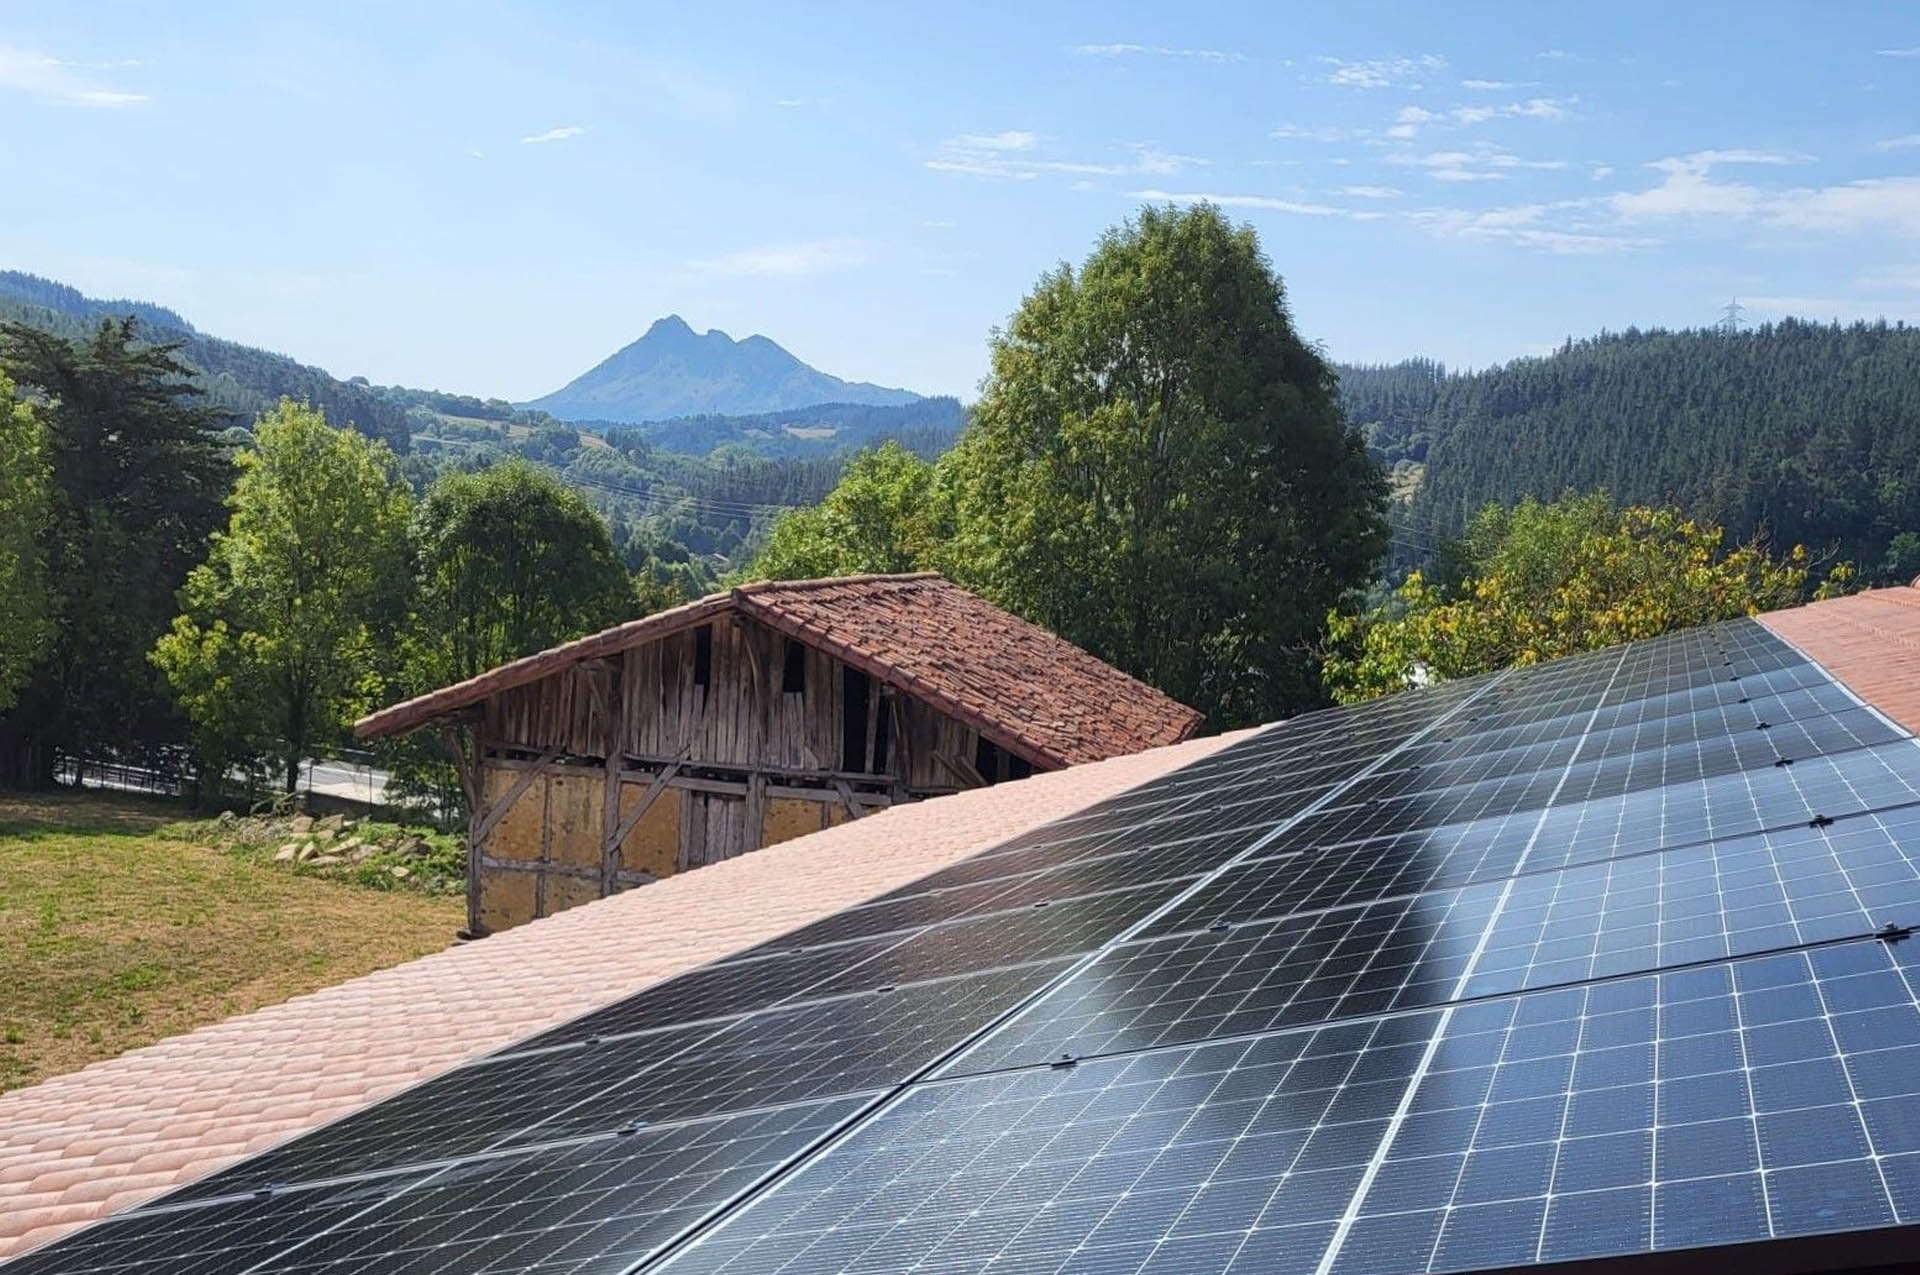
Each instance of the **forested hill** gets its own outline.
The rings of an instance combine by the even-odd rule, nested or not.
[[[1677,501],[1696,518],[1719,522],[1742,538],[1764,528],[1777,544],[1836,550],[1871,575],[1881,570],[1892,537],[1920,530],[1920,329],[1882,324],[1822,325],[1790,320],[1744,332],[1631,330],[1568,343],[1552,355],[1456,375],[1429,361],[1341,370],[1343,402],[1382,462],[1426,462],[1417,490],[1400,521],[1426,545],[1458,531],[1469,514],[1491,500],[1509,504],[1529,495],[1550,499],[1568,488],[1605,488],[1622,501]]]
[[[331,421],[387,441],[399,451],[406,451],[409,437],[406,407],[377,397],[364,382],[340,381],[322,370],[271,352],[202,334],[173,310],[147,302],[93,299],[68,286],[25,273],[0,270],[0,321],[20,322],[73,339],[89,333],[103,318],[137,317],[154,340],[181,340],[183,358],[202,373],[201,383],[210,401],[229,415],[234,424],[246,425],[284,396],[319,407]]]

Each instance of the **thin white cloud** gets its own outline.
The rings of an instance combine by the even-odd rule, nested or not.
[[[1345,140],[1348,135],[1342,130],[1330,127],[1309,127],[1292,124],[1284,124],[1271,131],[1270,136],[1276,140],[1293,140],[1329,143]]]
[[[1321,57],[1318,62],[1330,68],[1326,76],[1326,83],[1348,87],[1365,88],[1380,88],[1409,81],[1445,69],[1445,58],[1432,54],[1423,54],[1418,56],[1362,60],[1348,60],[1331,57]]]
[[[532,145],[555,143],[578,137],[587,131],[585,126],[572,125],[552,128],[540,133],[521,137],[521,143]]]
[[[1535,57],[1540,60],[1559,61],[1584,61],[1580,56],[1560,48],[1548,48],[1537,53]]]
[[[955,138],[944,144],[967,150],[999,152],[1009,152],[1030,150],[1038,143],[1038,135],[1030,131],[1008,130],[994,134],[966,134]]]
[[[1347,197],[1371,199],[1391,199],[1400,197],[1403,192],[1394,187],[1374,185],[1351,185],[1338,188],[1338,193]]]
[[[774,105],[781,109],[796,109],[808,105],[807,100],[802,98],[784,98],[775,100]]]
[[[1887,48],[1875,51],[1879,56],[1903,59],[1911,59],[1920,58],[1920,46],[1907,46],[1909,47]]]
[[[1209,203],[1221,207],[1283,212],[1300,215],[1324,217],[1354,216],[1349,210],[1329,205],[1257,195],[1207,192],[1173,192],[1155,189],[1129,191],[1128,197],[1144,201],[1183,204]]]
[[[868,258],[864,246],[853,239],[831,239],[817,241],[756,246],[712,258],[691,260],[684,266],[693,275],[719,277],[797,277],[818,274],[859,264]]]
[[[1245,61],[1244,56],[1236,51],[1201,48],[1186,48],[1124,43],[1086,44],[1070,46],[1067,51],[1075,56],[1109,58],[1148,56],[1192,60],[1223,64]]]
[[[1509,81],[1473,78],[1462,80],[1460,84],[1462,88],[1477,91],[1509,91],[1528,86],[1534,82]]]
[[[1843,233],[1885,232],[1904,237],[1920,237],[1920,177],[1904,176],[1864,179],[1832,186],[1776,189],[1714,177],[1715,165],[1734,164],[1776,165],[1797,162],[1798,158],[1764,151],[1704,151],[1654,162],[1650,167],[1663,174],[1659,183],[1644,190],[1614,194],[1609,204],[1623,221],[1700,218],[1750,221],[1776,228],[1806,232]]]
[[[1388,162],[1423,169],[1432,180],[1451,183],[1464,183],[1500,180],[1517,171],[1556,171],[1570,167],[1566,161],[1528,159],[1489,143],[1482,142],[1469,150],[1447,150],[1416,154],[1409,152],[1397,152],[1386,157]]]
[[[1431,125],[1448,125],[1460,127],[1472,127],[1501,118],[1561,121],[1568,117],[1568,108],[1579,99],[1538,97],[1504,104],[1493,103],[1457,106],[1443,112],[1414,105],[1404,107],[1398,112],[1392,125],[1386,131],[1386,137],[1406,141],[1416,136],[1421,128]]]
[[[68,62],[42,54],[0,46],[0,89],[10,89],[59,104],[104,108],[117,108],[138,105],[148,101],[147,95],[115,89],[98,82],[85,73],[92,70],[111,69],[140,65],[133,62],[90,64]]]
[[[1610,165],[1601,164],[1594,166],[1591,172],[1592,179],[1597,181],[1603,180],[1612,175],[1614,168]]]
[[[1911,133],[1882,140],[1874,144],[1874,149],[1881,152],[1920,147],[1920,133]]]
[[[1209,164],[1206,159],[1163,150],[1149,143],[1135,143],[1123,148],[1126,158],[1107,160],[1075,160],[1044,157],[1037,153],[1040,139],[1032,132],[1010,131],[997,134],[965,134],[941,142],[924,166],[931,170],[992,179],[1027,180],[1046,175],[1086,178],[1125,176],[1164,176]]]
[[[1640,250],[1657,246],[1660,241],[1644,236],[1619,234],[1578,220],[1567,222],[1565,218],[1591,206],[1588,200],[1570,200],[1553,203],[1537,203],[1478,210],[1451,208],[1428,208],[1407,214],[1408,221],[1436,238],[1501,243],[1561,255],[1597,255]]]

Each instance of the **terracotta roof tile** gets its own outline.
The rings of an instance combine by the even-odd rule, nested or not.
[[[398,734],[515,686],[538,680],[576,662],[637,646],[735,609],[814,646],[941,709],[1004,748],[1042,766],[1055,767],[1108,758],[1184,740],[1198,728],[1203,716],[1066,641],[993,605],[935,573],[754,583],[551,649],[370,715],[355,725],[360,739]]]
[[[1143,783],[1232,742],[1231,736],[1199,740],[901,807],[573,909],[549,918],[157,1043],[0,1097],[0,1257],[35,1246],[107,1212],[125,1208],[509,1043],[666,978],[892,889],[1027,829]]]
[[[1874,590],[1761,616],[1763,623],[1825,668],[1862,698],[1909,731],[1920,735],[1920,587],[1897,587]]]

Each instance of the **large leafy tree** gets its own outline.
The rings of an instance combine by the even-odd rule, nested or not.
[[[144,343],[133,319],[104,322],[85,339],[72,341],[22,325],[0,325],[0,368],[29,392],[45,430],[50,510],[43,543],[54,636],[26,679],[15,708],[0,719],[0,781],[42,785],[52,781],[57,753],[82,754],[170,742],[179,732],[171,704],[145,656],[175,613],[174,593],[203,554],[233,472],[174,345]]]
[[[579,494],[548,472],[520,460],[478,472],[446,475],[433,485],[418,509],[413,528],[418,612],[411,677],[420,691],[463,678],[632,616],[630,583],[612,541],[607,523]]]
[[[952,530],[943,516],[944,503],[937,498],[935,467],[891,440],[878,448],[863,451],[851,461],[839,482],[820,504],[787,512],[772,528],[766,543],[745,574],[762,579],[801,579],[839,575],[917,571],[934,566]]]
[[[1294,329],[1281,284],[1249,227],[1236,227],[1213,206],[1151,208],[1106,234],[1080,271],[1064,266],[1045,276],[992,344],[992,371],[971,424],[951,459],[959,534],[946,559],[953,572],[1008,606],[1207,713],[1218,726],[1269,719],[1321,699],[1315,655],[1327,610],[1365,582],[1386,545],[1383,480],[1337,409],[1332,369]]]
[[[423,693],[633,616],[654,603],[652,578],[631,582],[614,547],[608,524],[578,493],[547,471],[518,459],[477,472],[447,474],[436,480],[415,512],[412,530],[416,609],[405,653],[406,692]],[[381,752],[394,777],[390,792],[432,802],[444,817],[457,817],[465,798],[444,758],[430,740],[414,737],[382,744]]]
[[[11,707],[52,634],[42,538],[47,528],[49,512],[45,432],[28,404],[14,401],[14,386],[0,375],[0,712]]]
[[[1477,514],[1451,554],[1450,579],[1431,580],[1415,571],[1385,603],[1363,615],[1334,615],[1330,622],[1335,651],[1325,668],[1329,689],[1341,702],[1356,702],[1432,680],[1463,677],[1512,665],[1523,665],[1797,603],[1804,595],[1811,569],[1807,551],[1799,545],[1776,559],[1760,539],[1730,546],[1722,527],[1691,520],[1675,506],[1616,508],[1605,493],[1568,494],[1554,502],[1525,501],[1511,509],[1490,505]],[[1852,578],[1843,565],[1830,574],[1828,588]]]
[[[405,607],[410,494],[386,445],[329,425],[317,411],[285,401],[256,424],[254,450],[242,452],[226,530],[215,534],[207,561],[191,573],[181,593],[182,612],[155,646],[153,661],[164,671],[194,727],[197,749],[216,774],[259,753],[274,757],[287,791],[295,789],[303,760],[337,746],[349,722],[379,699]]]

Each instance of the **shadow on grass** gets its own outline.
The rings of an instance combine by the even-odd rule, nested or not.
[[[26,792],[0,790],[0,837],[22,839],[69,835],[134,835],[146,833],[192,815],[189,805],[181,800],[82,790],[65,790]]]

